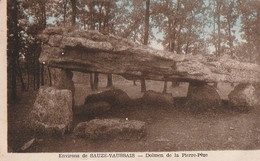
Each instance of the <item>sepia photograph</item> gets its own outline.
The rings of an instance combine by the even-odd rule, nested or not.
[[[6,63],[4,74],[7,79],[5,96],[7,101],[6,111],[7,143],[6,148],[8,154],[22,153],[33,154],[57,153],[56,160],[65,158],[76,159],[155,159],[167,157],[172,159],[183,158],[209,158],[209,151],[235,151],[260,153],[260,0],[254,0],[5,0],[0,3],[6,5],[6,30],[1,28],[1,32],[6,32],[6,47],[5,55]]]

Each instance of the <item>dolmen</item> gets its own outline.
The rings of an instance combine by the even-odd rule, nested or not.
[[[201,84],[216,83],[234,83],[240,86],[250,86],[254,88],[260,83],[260,66],[256,64],[241,62],[232,58],[226,54],[219,57],[212,55],[199,54],[195,55],[190,54],[186,55],[182,55],[163,50],[157,50],[147,46],[113,35],[108,34],[103,34],[97,31],[89,30],[80,30],[71,28],[51,27],[47,27],[38,37],[42,42],[42,51],[40,55],[39,61],[51,68],[58,68],[71,71],[87,72],[107,73],[120,75],[127,79],[132,80],[144,79],[148,80],[186,82],[190,83],[191,87],[189,95],[192,101],[187,104],[194,102],[196,93],[204,93],[205,88],[213,93],[214,97],[209,99],[219,102],[215,89],[211,89],[207,86],[204,86],[201,92],[192,89],[194,88],[200,90]],[[244,89],[237,87],[235,92],[230,97],[233,106],[241,106],[238,101],[234,102],[234,97],[239,97],[240,93],[243,93]],[[256,106],[251,102],[243,105]],[[247,98],[243,100],[249,101]],[[194,94],[191,94],[193,90]]]
[[[161,81],[166,81],[189,82],[191,86],[188,93],[188,97],[191,101],[188,104],[198,103],[204,100],[198,95],[203,94],[203,97],[208,92],[213,96],[208,98],[208,103],[201,105],[205,109],[214,103],[219,104],[219,99],[215,89],[204,84],[209,83],[234,83],[238,84],[229,96],[229,100],[234,107],[255,107],[260,98],[255,94],[260,92],[255,88],[260,82],[260,66],[256,64],[241,62],[226,56],[217,57],[213,55],[204,55],[200,54],[196,55],[181,55],[167,51],[159,50],[116,36],[103,34],[97,31],[87,30],[80,30],[72,28],[48,27],[42,33],[37,36],[42,43],[42,50],[39,58],[39,62],[48,67],[51,71],[56,70],[59,72],[50,72],[51,77],[58,83],[53,83],[54,88],[42,87],[39,91],[39,93],[32,111],[32,117],[34,121],[34,127],[43,127],[47,129],[54,129],[58,131],[62,134],[70,127],[75,89],[72,79],[73,75],[72,72],[77,71],[87,73],[91,72],[115,74],[120,75],[129,80],[136,80],[141,79]],[[111,102],[98,100],[95,104],[97,106],[108,106]],[[93,95],[92,101],[95,100]],[[95,103],[91,102],[85,104]]]

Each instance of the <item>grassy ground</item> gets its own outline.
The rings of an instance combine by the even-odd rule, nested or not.
[[[172,93],[173,97],[179,97],[175,99],[175,107],[169,108],[158,106],[150,106],[146,105],[139,99],[142,95],[140,91],[140,82],[137,82],[137,86],[133,86],[133,81],[128,81],[120,77],[114,77],[114,86],[123,90],[133,99],[131,105],[116,111],[112,111],[101,115],[91,116],[74,116],[74,125],[82,121],[87,121],[94,118],[127,118],[130,120],[139,120],[147,122],[147,136],[139,141],[125,141],[121,140],[99,141],[95,141],[87,140],[75,137],[72,133],[67,134],[63,137],[40,136],[33,133],[28,126],[28,120],[27,116],[32,107],[37,92],[25,92],[20,95],[20,101],[9,105],[8,110],[8,145],[17,153],[22,145],[33,138],[36,138],[36,142],[26,152],[108,152],[131,151],[169,151],[204,150],[245,150],[260,149],[260,106],[247,112],[238,112],[227,107],[222,110],[217,112],[193,113],[184,107],[185,98],[178,98],[186,96],[188,85],[183,83],[178,87],[172,88],[168,82],[168,93]],[[90,90],[88,83],[88,76],[76,74],[74,78],[76,89],[75,97],[76,105],[79,106],[84,103],[84,99],[88,94],[95,93]],[[147,90],[151,89],[159,92],[163,90],[163,82],[151,81],[147,81]],[[218,89],[222,99],[226,99],[228,94],[232,89],[231,85],[219,84]],[[100,76],[100,91],[106,90],[106,76]]]

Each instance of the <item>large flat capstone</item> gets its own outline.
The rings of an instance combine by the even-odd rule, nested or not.
[[[52,87],[41,87],[40,89],[32,110],[30,114],[31,124],[33,129],[37,131],[40,131],[44,133],[49,133],[54,134],[54,133],[63,135],[64,134],[66,130],[70,130],[72,122],[73,113],[72,112],[72,94],[71,90],[63,89],[59,89]]]
[[[100,139],[118,139],[135,140],[140,139],[146,135],[145,122],[135,120],[115,119],[95,119],[88,122],[82,122],[77,125],[74,130],[74,134],[77,136],[82,137],[88,139],[95,139],[93,140]]]
[[[236,60],[232,59],[227,56],[217,57],[210,55],[180,55],[166,51],[158,50],[118,37],[111,35],[104,35],[96,31],[86,30],[76,30],[67,28],[49,27],[44,30],[39,36],[43,43],[42,46],[42,51],[39,60],[49,66],[54,67],[72,70],[73,71],[90,72],[109,73],[121,75],[128,79],[145,79],[166,81],[177,81],[192,82],[196,81],[207,82],[223,82],[252,84],[260,82],[260,65],[248,63],[243,63]]]

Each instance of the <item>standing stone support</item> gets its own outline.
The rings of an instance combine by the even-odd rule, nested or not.
[[[74,104],[75,88],[74,83],[72,79],[73,77],[73,73],[69,70],[60,69],[56,68],[50,68],[51,75],[52,79],[52,86],[58,89],[68,89],[72,91],[72,102],[74,106]]]
[[[69,70],[60,69],[56,68],[50,68],[51,82],[52,86],[50,87],[42,86],[40,89],[32,110],[31,115],[32,124],[32,128],[36,130],[42,130],[42,132],[58,133],[62,135],[64,134],[66,130],[70,130],[71,125],[72,121],[74,102],[75,88],[73,80],[72,82],[73,73]]]
[[[107,77],[107,87],[113,87],[113,79],[112,74],[108,74]]]
[[[90,85],[92,92],[94,90],[94,86],[93,73],[89,73],[90,81]]]
[[[258,100],[255,87],[252,85],[242,84],[238,84],[234,89],[228,96],[230,102],[232,106],[238,108],[240,110],[246,110],[250,107],[252,107],[256,105],[258,101]]]
[[[164,87],[162,93],[167,93],[167,81],[164,81]]]
[[[73,115],[72,110],[72,93],[70,90],[66,89],[58,89],[54,87],[50,87],[42,86],[40,89],[32,110],[30,114],[31,126],[34,130],[39,132],[40,133],[57,134],[62,135],[67,131],[71,130],[72,120]]]
[[[187,101],[186,106],[191,109],[196,111],[201,111],[216,110],[221,104],[221,99],[216,89],[212,86],[207,85],[206,83],[200,82],[193,82],[189,84],[189,85],[187,97]]]

